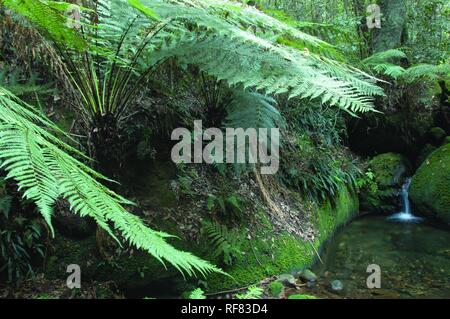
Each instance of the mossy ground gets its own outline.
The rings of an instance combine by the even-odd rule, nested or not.
[[[317,208],[315,224],[320,234],[313,244],[310,242],[300,239],[286,233],[276,234],[269,228],[262,227],[257,231],[258,235],[250,240],[246,240],[241,249],[245,252],[244,258],[225,270],[232,278],[219,275],[213,275],[208,277],[207,282],[209,291],[219,291],[237,287],[241,287],[255,283],[267,277],[288,272],[300,270],[310,266],[316,259],[316,251],[333,233],[338,227],[350,219],[353,215],[357,213],[359,207],[357,197],[352,195],[347,189],[343,188],[333,204],[328,202],[321,207]]]

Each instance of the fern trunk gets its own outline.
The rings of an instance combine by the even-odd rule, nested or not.
[[[98,115],[95,119],[93,127],[91,130],[91,141],[90,141],[94,148],[94,156],[97,161],[97,169],[104,175],[112,179],[119,179],[120,168],[123,162],[123,154],[122,150],[123,140],[123,136],[117,122],[117,120],[113,114],[108,113],[103,115]]]

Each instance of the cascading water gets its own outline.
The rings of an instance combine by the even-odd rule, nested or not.
[[[402,211],[398,213],[396,213],[388,217],[389,220],[391,220],[403,222],[419,222],[424,219],[423,218],[415,216],[411,213],[411,211],[409,199],[409,195],[408,193],[411,182],[411,178],[408,178],[402,187],[400,195],[402,199]]]

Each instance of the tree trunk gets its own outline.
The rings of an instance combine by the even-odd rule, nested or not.
[[[373,48],[373,53],[379,52],[398,47],[402,45],[402,41],[406,38],[406,7],[405,0],[380,0],[381,18],[381,29],[374,29]]]

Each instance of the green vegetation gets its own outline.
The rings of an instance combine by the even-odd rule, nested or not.
[[[366,22],[368,0],[304,0],[102,0],[90,1],[0,0],[0,287],[0,295],[8,298],[38,290],[31,298],[146,297],[222,298],[249,299],[268,298],[314,299],[299,287],[311,288],[298,273],[322,261],[324,245],[359,212],[391,213],[399,210],[398,192],[407,177],[414,174],[410,192],[415,212],[450,222],[449,136],[450,132],[448,30],[449,5],[440,0],[428,0],[406,5],[404,0],[378,1],[382,12],[382,28],[371,28]],[[199,162],[196,154],[193,163],[173,163],[176,128],[186,128],[186,136],[196,152],[217,138],[207,127],[226,133],[228,128],[256,131],[260,145],[256,150],[249,135],[235,150],[259,151],[243,157],[260,162],[237,163],[239,152],[219,156],[219,143],[203,154],[213,163]],[[66,290],[67,265],[80,264],[83,274],[83,289]],[[273,174],[263,174],[261,157],[264,147],[278,170]],[[194,121],[201,121],[204,131],[201,139],[190,130]],[[225,134],[224,146],[239,139]],[[323,278],[314,275],[314,281],[323,286]],[[279,140],[270,133],[273,128],[279,135]],[[40,289],[28,289],[35,283]]]
[[[450,145],[446,144],[435,151],[428,157],[424,161],[415,174],[412,180],[410,194],[413,203],[424,213],[433,215],[441,219],[446,223],[450,223],[450,195],[449,191],[450,173]]]
[[[410,169],[407,159],[400,154],[394,153],[386,153],[375,156],[368,162],[367,167],[369,173],[366,172],[366,178],[360,181],[362,200],[361,205],[363,209],[371,212],[384,213],[388,213],[395,210],[395,204],[397,193],[404,181]]]
[[[278,297],[282,291],[284,286],[283,285],[281,282],[277,281],[272,281],[269,285],[268,287],[270,295],[273,297]]]
[[[276,234],[271,227],[265,227],[257,230],[254,236],[249,240],[242,241],[241,251],[245,252],[245,256],[230,267],[226,267],[225,270],[231,277],[225,278],[214,275],[209,276],[207,281],[208,287],[211,291],[220,291],[232,287],[239,287],[255,283],[264,278],[274,274],[279,274],[286,273],[290,271],[303,269],[309,266],[316,260],[317,256],[315,251],[326,241],[330,238],[336,230],[358,212],[358,200],[356,196],[346,189],[342,188],[334,203],[327,202],[320,206],[315,207],[314,210],[319,237],[314,240],[314,249],[309,241],[284,233]]]

